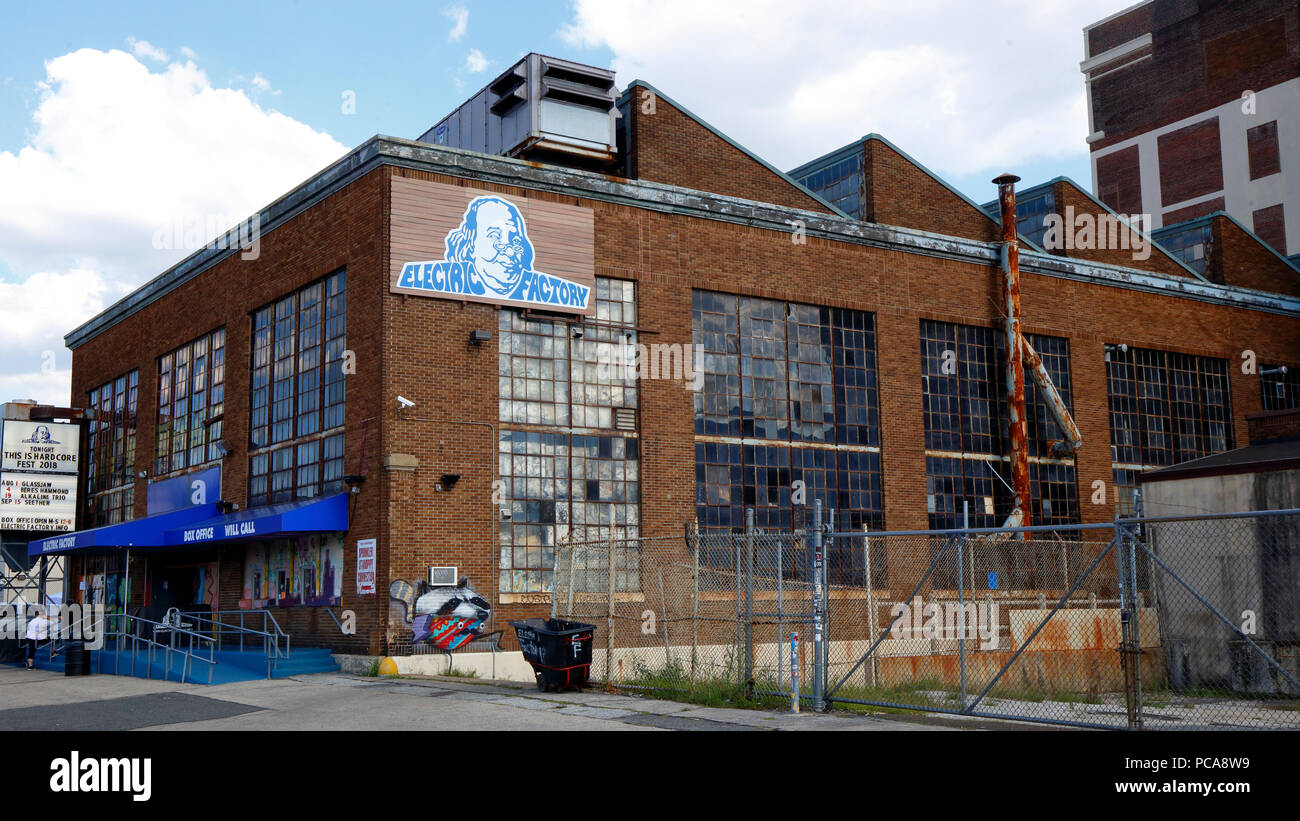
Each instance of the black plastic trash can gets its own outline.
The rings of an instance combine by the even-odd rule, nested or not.
[[[65,676],[82,676],[91,674],[90,652],[87,648],[84,641],[68,641],[63,644],[62,651],[65,658]]]
[[[538,688],[544,692],[566,688],[581,688],[588,682],[595,625],[556,619],[533,618],[509,622],[516,630],[522,653],[534,670]]]

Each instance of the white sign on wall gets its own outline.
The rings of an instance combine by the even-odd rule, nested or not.
[[[77,476],[46,475],[3,472],[0,476],[0,529],[64,531],[73,531],[75,521]]]
[[[18,471],[77,475],[80,432],[76,425],[45,422],[6,420],[3,424],[3,458],[0,468],[5,471]]]
[[[373,595],[376,591],[376,539],[364,539],[357,542],[356,582],[358,595]]]

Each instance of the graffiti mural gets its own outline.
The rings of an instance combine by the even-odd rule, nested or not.
[[[477,593],[465,577],[456,586],[432,587],[422,580],[414,587],[410,582],[399,579],[391,583],[389,591],[390,597],[403,605],[403,619],[413,631],[413,643],[426,642],[442,650],[454,650],[480,636],[484,624],[491,611],[491,605]]]
[[[249,545],[245,558],[243,588],[240,607],[244,609],[272,606],[337,606],[341,603],[342,589],[343,545],[341,537],[331,535],[306,537]]]

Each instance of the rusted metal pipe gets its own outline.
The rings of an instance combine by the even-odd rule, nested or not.
[[[1062,398],[1051,379],[1042,361],[1025,336],[1021,334],[1022,355],[1033,379],[1048,406],[1049,411],[1061,430],[1063,438],[1052,442],[1049,447],[1052,454],[1061,457],[1071,456],[1077,452],[1082,443],[1082,436]]]
[[[1009,440],[1011,463],[1012,485],[1015,501],[1012,518],[1019,512],[1020,526],[1031,526],[1027,426],[1020,326],[1020,293],[1018,259],[1018,226],[1014,186],[1021,178],[1007,172],[992,181],[998,185],[1002,234],[1001,283],[1002,299],[1005,311],[1006,357],[1006,393],[1009,415]]]

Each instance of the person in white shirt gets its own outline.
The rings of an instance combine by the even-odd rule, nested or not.
[[[50,630],[56,623],[41,611],[33,618],[28,621],[25,635],[26,643],[26,665],[28,669],[35,669],[34,662],[39,642],[50,639]]]

